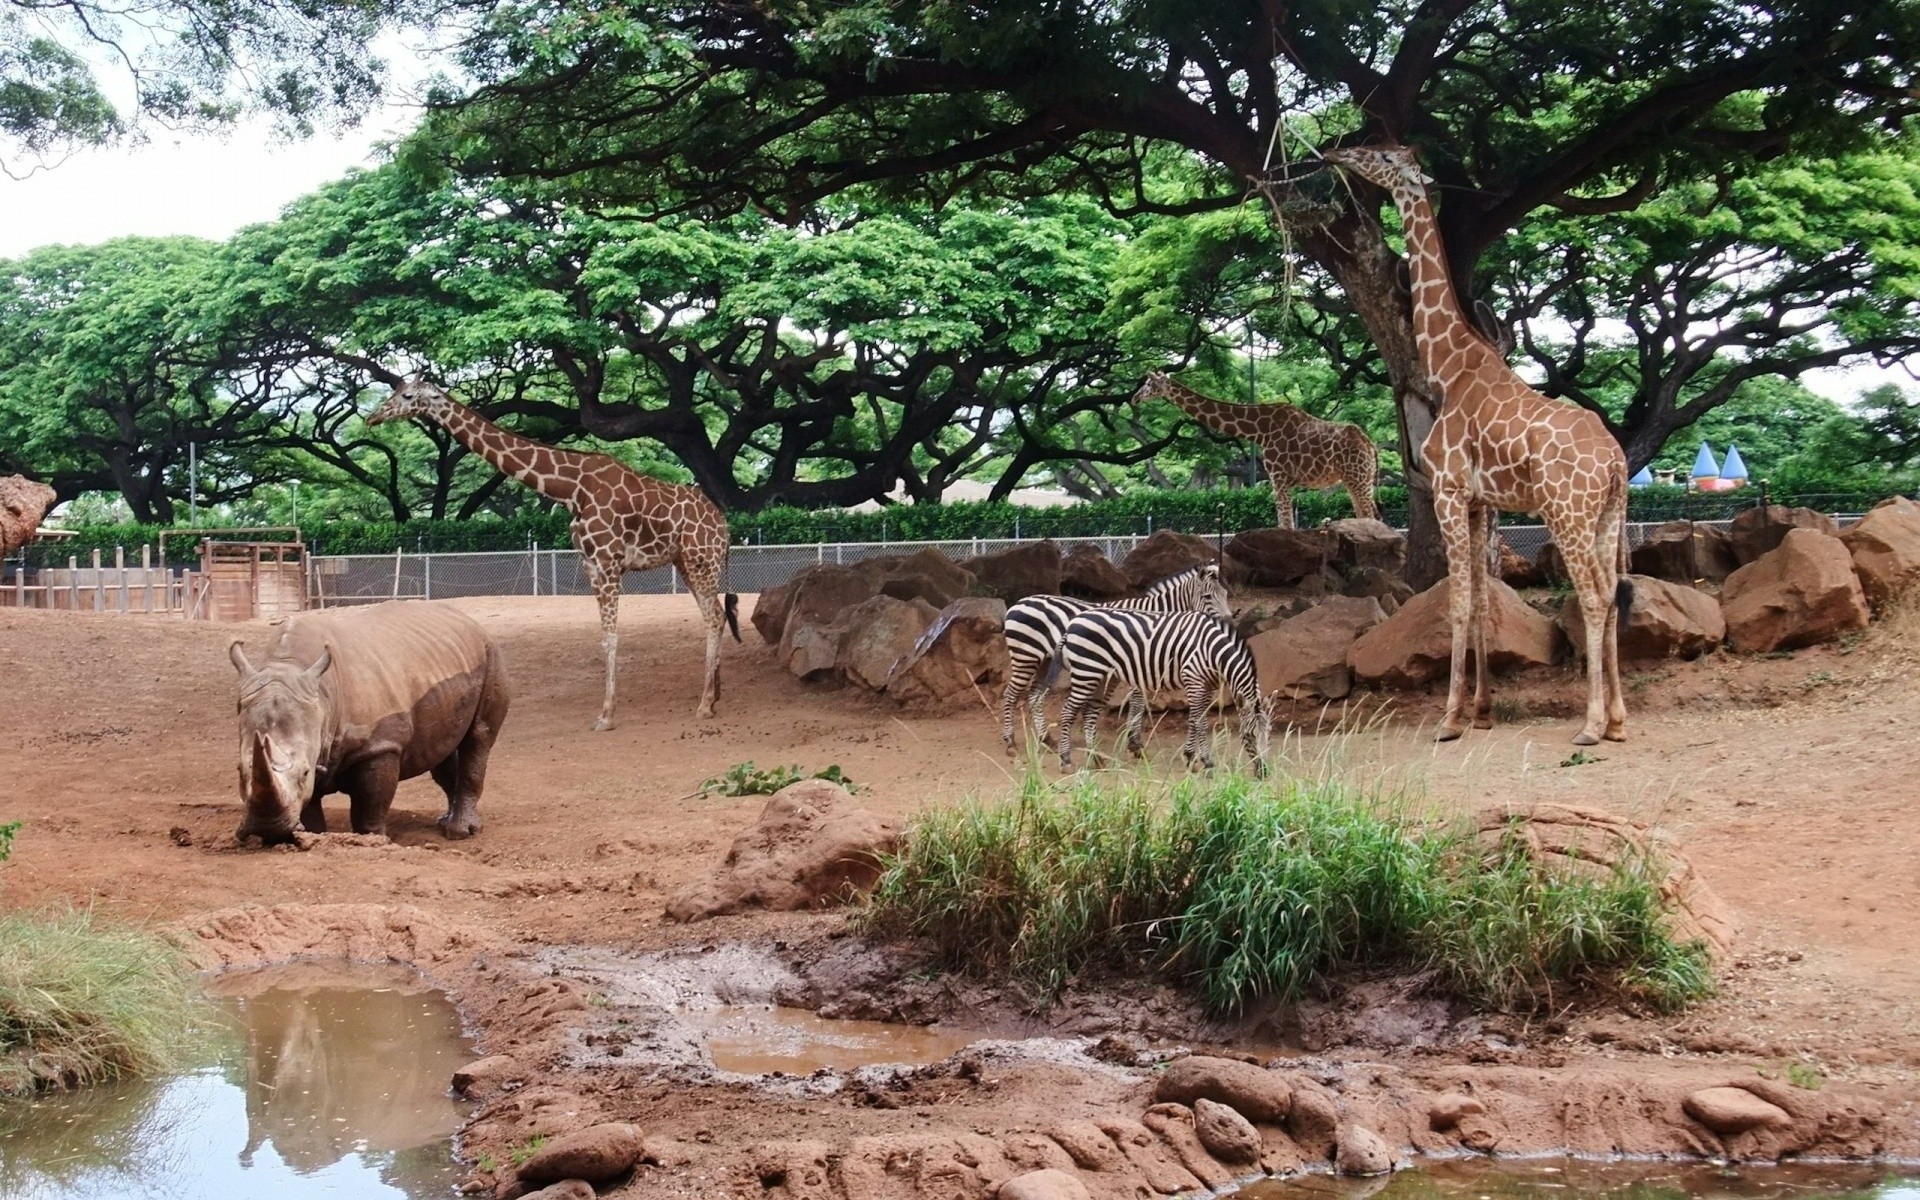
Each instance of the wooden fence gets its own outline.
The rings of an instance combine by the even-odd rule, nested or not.
[[[97,548],[86,567],[71,555],[65,568],[50,567],[31,572],[21,564],[0,577],[0,606],[110,614],[145,613],[173,615],[191,619],[234,621],[287,615],[304,607],[307,588],[304,548],[298,543],[230,543],[202,542],[200,569],[175,569],[155,564],[153,546],[140,546],[137,564],[130,563],[125,547],[116,548],[109,564]]]

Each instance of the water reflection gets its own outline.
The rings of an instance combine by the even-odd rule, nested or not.
[[[722,1006],[716,1009],[687,1013],[687,1018],[700,1028],[717,1069],[745,1074],[787,1073],[804,1076],[822,1068],[843,1071],[873,1064],[921,1064],[941,1061],[986,1035],[962,1031],[861,1020],[824,1018],[804,1009],[783,1007]]]
[[[1842,1164],[1757,1166],[1734,1169],[1687,1163],[1601,1163],[1562,1159],[1505,1161],[1492,1164],[1479,1159],[1423,1165],[1421,1169],[1375,1179],[1341,1179],[1325,1175],[1255,1183],[1233,1193],[1234,1200],[1808,1200],[1920,1200],[1920,1183],[1880,1167]]]
[[[450,1141],[463,1113],[446,1092],[451,1071],[471,1057],[451,1006],[410,972],[387,968],[309,964],[221,978],[213,989],[231,1020],[217,1035],[213,1066],[160,1081],[99,1088],[22,1103],[0,1104],[0,1198],[26,1200],[219,1200],[244,1196],[409,1198],[445,1196],[457,1179]]]

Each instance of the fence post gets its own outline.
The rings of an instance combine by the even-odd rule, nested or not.
[[[142,593],[143,611],[149,613],[153,612],[153,578],[151,558],[152,548],[150,544],[144,544],[141,549]]]
[[[25,608],[25,564],[23,555],[20,563],[15,565],[15,608]]]
[[[391,599],[398,599],[399,584],[402,565],[402,552],[400,546],[396,544],[394,567],[391,592]]]
[[[421,555],[423,562],[423,599],[432,600],[431,587],[431,567],[432,555],[424,553]]]
[[[529,545],[532,570],[532,595],[537,597],[539,593],[539,553],[538,546],[530,541]]]
[[[117,545],[115,549],[115,566],[118,579],[118,611],[123,614],[129,612],[129,596],[125,570],[125,560],[124,547]]]
[[[104,578],[102,570],[102,558],[100,550],[96,547],[91,552],[90,558],[94,579],[93,611],[97,613],[106,611]]]

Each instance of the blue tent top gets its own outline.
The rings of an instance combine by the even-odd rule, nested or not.
[[[1720,477],[1726,479],[1738,479],[1743,480],[1748,478],[1748,472],[1741,457],[1736,445],[1730,443],[1728,451],[1720,472]]]
[[[1717,478],[1720,474],[1720,468],[1708,444],[1703,439],[1691,472],[1691,477],[1696,479],[1707,478]]]
[[[1651,486],[1654,481],[1649,467],[1643,466],[1640,471],[1631,477],[1629,481],[1629,487],[1640,487]]]

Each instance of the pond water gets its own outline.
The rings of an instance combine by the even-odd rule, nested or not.
[[[297,965],[220,976],[211,987],[224,1014],[207,1066],[165,1079],[101,1087],[0,1105],[0,1198],[7,1200],[236,1200],[249,1197],[391,1200],[449,1196],[462,1175],[452,1157],[452,1138],[465,1113],[449,1092],[451,1072],[473,1058],[452,1004],[407,969],[330,963]]]
[[[967,1031],[862,1020],[824,1018],[808,1010],[790,1007],[729,1005],[707,1010],[689,1010],[685,1016],[699,1031],[718,1069],[735,1073],[808,1075],[819,1069],[846,1071],[869,1065],[915,1065],[938,1062],[988,1035]]]
[[[1323,1175],[1255,1183],[1233,1193],[1233,1200],[1815,1200],[1920,1200],[1920,1184],[1911,1171],[1843,1164],[1729,1168],[1669,1162],[1588,1162],[1564,1159],[1508,1160],[1493,1164],[1479,1159],[1425,1164],[1418,1170],[1372,1179],[1342,1179]]]

